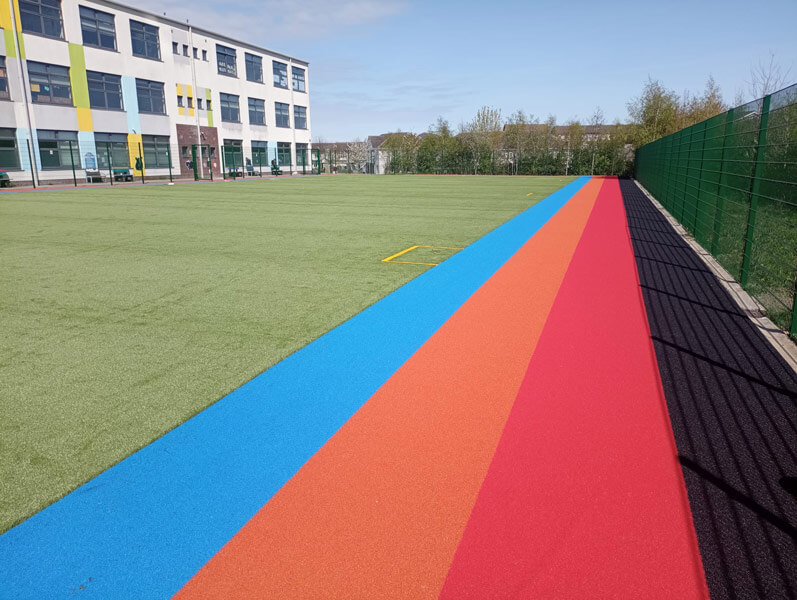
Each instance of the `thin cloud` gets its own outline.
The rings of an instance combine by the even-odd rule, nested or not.
[[[321,39],[338,36],[352,28],[376,22],[399,14],[405,10],[406,4],[401,0],[339,0],[333,3],[326,0],[305,0],[299,5],[276,0],[244,0],[233,5],[205,0],[196,0],[190,3],[190,10],[182,0],[144,0],[138,5],[143,9],[158,14],[166,13],[168,17],[182,21],[189,18],[192,24],[268,47],[274,46],[272,40]]]

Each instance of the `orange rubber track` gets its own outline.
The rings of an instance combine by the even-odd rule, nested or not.
[[[603,182],[593,178],[453,315],[302,468],[174,597],[183,600],[198,598],[432,598],[439,594],[531,357]]]

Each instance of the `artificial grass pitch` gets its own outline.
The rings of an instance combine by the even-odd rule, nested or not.
[[[4,334],[0,355],[0,532],[11,527],[198,412],[265,369],[432,266],[382,263],[380,259],[415,244],[464,247],[567,183],[573,178],[396,177],[335,176],[302,179],[9,194],[0,195],[0,279],[3,291],[0,302]]]

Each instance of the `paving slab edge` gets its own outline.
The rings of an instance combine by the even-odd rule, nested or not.
[[[651,201],[667,220],[676,232],[694,251],[702,260],[744,313],[792,369],[797,374],[797,345],[791,339],[788,334],[776,325],[767,317],[765,308],[741,286],[719,262],[706,250],[695,239],[645,188],[641,183],[634,179],[634,183]]]

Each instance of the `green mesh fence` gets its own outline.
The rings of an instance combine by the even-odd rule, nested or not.
[[[765,308],[773,321],[797,338],[797,311],[795,307],[797,264],[797,84],[764,97],[640,147],[636,153],[635,177]]]

